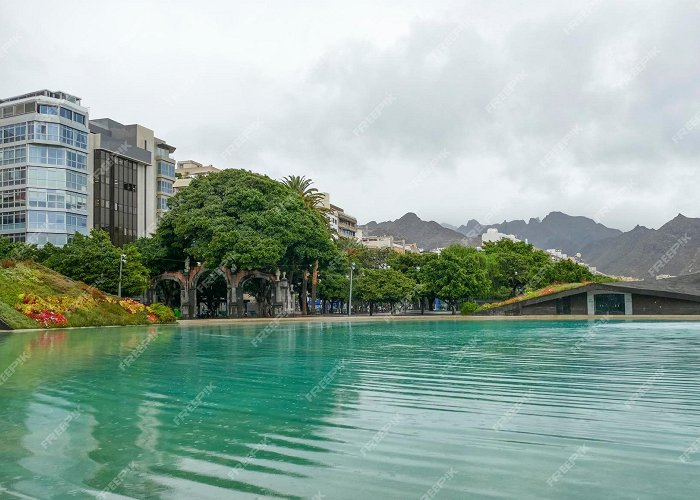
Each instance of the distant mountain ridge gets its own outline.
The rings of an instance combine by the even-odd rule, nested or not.
[[[582,251],[584,247],[594,242],[621,235],[621,230],[609,228],[586,217],[580,216],[572,216],[559,212],[552,212],[542,219],[532,218],[527,223],[523,220],[505,221],[499,224],[483,225],[472,219],[466,225],[460,226],[457,230],[464,234],[473,234],[475,228],[496,228],[500,233],[511,234],[522,240],[526,240],[541,249],[557,249],[572,255]]]
[[[480,239],[467,237],[461,233],[443,226],[435,221],[423,221],[414,213],[409,212],[400,218],[393,221],[387,221],[379,223],[372,221],[360,227],[365,235],[372,236],[379,236],[388,235],[400,240],[404,240],[408,243],[415,243],[424,250],[431,250],[457,243],[469,246],[476,246],[480,243]]]
[[[605,226],[587,217],[567,215],[561,212],[552,212],[542,219],[504,221],[497,224],[483,224],[473,219],[458,227],[422,220],[414,213],[408,213],[396,220],[377,223],[373,221],[361,227],[366,235],[390,235],[396,238],[416,243],[426,251],[456,243],[472,246],[481,245],[481,235],[489,228],[496,228],[500,233],[511,234],[542,249],[554,248],[571,255],[581,252],[583,261],[608,274],[648,279],[660,274],[681,275],[700,271],[700,218],[689,218],[680,214],[657,230],[639,226],[627,232]]]
[[[648,279],[660,274],[683,275],[700,271],[700,218],[689,218],[680,214],[656,230],[638,226],[631,230],[616,237],[590,244],[582,250],[584,260],[589,264],[597,266],[599,270],[611,274]]]

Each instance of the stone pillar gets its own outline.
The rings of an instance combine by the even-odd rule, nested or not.
[[[236,291],[236,297],[237,309],[236,314],[238,318],[243,317],[245,309],[244,304],[243,293],[243,289],[242,287],[238,287]]]
[[[290,294],[290,288],[286,277],[283,277],[277,284],[277,288],[279,292],[279,302],[281,302],[282,306],[281,314],[286,315],[293,314],[294,310],[292,298]]]
[[[183,319],[188,319],[191,317],[190,314],[188,291],[186,287],[181,286],[180,295],[180,308]]]
[[[197,291],[195,287],[188,290],[188,300],[190,312],[190,318],[197,318]]]
[[[587,314],[590,315],[595,315],[595,305],[594,292],[588,290],[587,295]]]
[[[227,312],[229,317],[233,317],[237,316],[236,309],[237,309],[236,298],[236,294],[237,290],[235,286],[229,286],[227,289],[227,300],[228,310]]]
[[[632,295],[631,293],[626,293],[624,294],[625,298],[625,315],[631,315],[633,314],[633,310]]]

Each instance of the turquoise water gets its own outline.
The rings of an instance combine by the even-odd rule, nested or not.
[[[329,323],[195,327],[121,328],[0,334],[0,498],[296,498],[335,499],[506,498],[510,499],[700,498],[700,323],[383,321],[372,323]]]

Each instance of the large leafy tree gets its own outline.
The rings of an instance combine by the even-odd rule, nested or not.
[[[553,263],[544,269],[543,278],[544,285],[555,283],[576,283],[580,282],[591,281],[595,278],[592,272],[587,268],[575,262],[568,259],[564,259]],[[534,284],[533,288],[537,288],[538,284]]]
[[[318,259],[323,265],[335,256],[335,248],[324,216],[304,202],[297,192],[279,182],[265,176],[242,170],[229,169],[192,180],[191,184],[170,199],[170,211],[165,214],[152,241],[141,244],[150,248],[149,255],[155,259],[164,258],[181,268],[183,260],[188,256],[195,262],[201,262],[207,267],[227,266],[233,269],[255,269],[270,272],[285,271],[292,283]]]
[[[499,296],[499,290],[504,290],[503,294],[513,297],[530,285],[536,282],[543,282],[548,268],[551,264],[551,260],[546,252],[534,249],[533,245],[523,242],[514,242],[508,239],[503,239],[497,242],[484,244],[484,252],[489,262],[489,268],[492,275],[494,289]]]
[[[393,252],[387,259],[388,266],[401,272],[416,282],[414,298],[420,302],[421,313],[425,310],[426,303],[430,309],[435,298],[435,294],[430,288],[425,278],[425,271],[427,263],[438,257],[436,253],[399,253]]]
[[[119,276],[119,262],[122,254],[126,254],[126,261],[123,265],[122,274],[122,294],[127,296],[140,294],[144,292],[148,285],[148,270],[142,262],[141,256],[135,245],[126,245],[120,248],[113,245],[108,234],[101,230],[94,230],[87,236],[76,233],[71,241],[60,248],[53,247],[49,255],[43,262],[46,266],[73,279],[82,281],[106,292],[116,294],[118,290]]]
[[[399,271],[392,269],[369,269],[364,271],[357,283],[357,292],[360,299],[368,302],[369,306],[370,316],[376,303],[389,303],[393,312],[395,303],[411,298],[416,285],[415,281]]]
[[[444,249],[438,257],[428,261],[421,271],[428,289],[438,297],[448,303],[454,315],[459,304],[465,301],[483,297],[488,292],[489,286],[486,263],[483,255],[475,249],[457,245],[453,245]]]

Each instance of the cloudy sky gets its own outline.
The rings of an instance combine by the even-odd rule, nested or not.
[[[649,1],[410,1],[178,1],[62,2],[34,0],[30,14],[20,2],[0,2],[0,98],[46,88],[80,95],[93,118],[109,117],[124,123],[141,123],[177,147],[177,160],[191,159],[222,168],[245,168],[278,178],[291,173],[309,175],[323,191],[361,221],[394,219],[411,210],[423,218],[460,225],[472,217],[486,224],[507,219],[541,217],[554,210],[592,217],[607,225],[627,230],[637,224],[655,228],[679,213],[700,218],[700,49],[700,3],[669,0]]]

